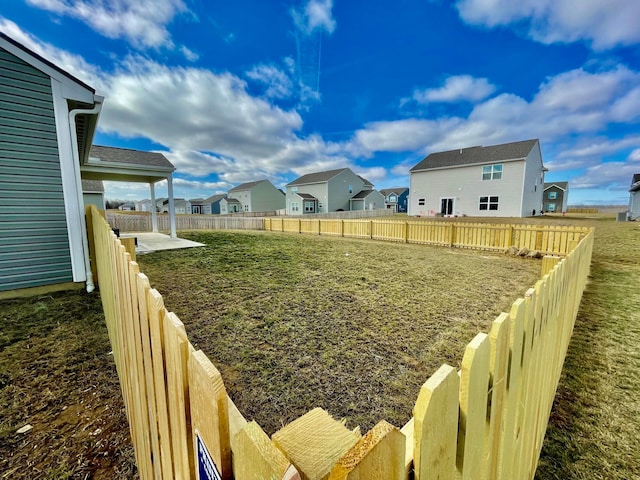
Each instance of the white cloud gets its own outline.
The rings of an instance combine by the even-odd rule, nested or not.
[[[462,19],[468,23],[490,27],[513,25],[515,27],[523,23],[528,25],[530,37],[537,41],[547,44],[558,42],[568,43],[578,41],[586,41],[591,43],[594,49],[602,50],[621,45],[633,45],[640,42],[640,30],[637,25],[640,14],[640,3],[636,0],[522,0],[515,2],[511,0],[458,0],[456,7]]]
[[[469,75],[459,75],[447,78],[443,86],[439,88],[423,89],[414,91],[413,98],[416,102],[423,104],[437,102],[456,102],[461,101],[478,102],[490,96],[496,89],[486,78],[475,78]]]
[[[284,72],[274,65],[266,65],[258,65],[246,73],[247,77],[259,83],[265,87],[265,96],[269,98],[281,99],[291,97],[293,89],[293,83],[290,77]]]
[[[190,49],[183,45],[183,46],[180,47],[180,51],[188,61],[193,62],[197,61],[200,57],[199,54]]]
[[[570,184],[571,188],[582,189],[592,188],[616,190],[628,190],[634,174],[638,173],[638,165],[633,163],[623,162],[609,162],[605,163],[600,163],[587,168],[584,174],[572,179]]]
[[[124,38],[136,47],[172,47],[171,37],[166,27],[174,19],[176,15],[187,12],[187,8],[183,0],[119,0],[115,1],[93,0],[26,0],[33,6],[61,15],[69,16],[85,23],[104,36],[115,39]]]
[[[332,14],[333,0],[309,0],[301,9],[292,9],[291,13],[296,26],[302,33],[309,34],[317,30],[323,30],[330,34],[336,29],[336,22]]]
[[[635,148],[630,154],[628,158],[631,161],[636,162],[640,162],[640,148]]]

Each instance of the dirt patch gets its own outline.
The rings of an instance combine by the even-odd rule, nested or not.
[[[45,296],[0,302],[0,417],[0,479],[65,479],[69,478],[128,479],[137,477],[127,422],[109,344],[99,296],[76,291],[57,293]],[[33,429],[21,434],[16,431],[27,424]]]

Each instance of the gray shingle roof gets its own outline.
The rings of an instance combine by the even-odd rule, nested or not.
[[[234,198],[225,198],[225,201],[229,204],[240,204],[242,203],[238,200]]]
[[[522,141],[485,147],[479,146],[464,148],[443,152],[433,153],[429,155],[411,169],[410,172],[432,169],[476,164],[491,163],[510,160],[522,159],[526,157],[538,141],[537,139]]]
[[[312,195],[305,193],[296,192],[296,195],[301,198],[303,199],[310,200],[317,200],[317,198]]]
[[[405,192],[409,190],[409,188],[405,187],[398,187],[394,188],[391,188],[378,190],[386,197],[392,193],[397,193],[395,194],[400,195]]]
[[[175,170],[175,167],[169,162],[165,156],[160,153],[121,148],[94,145],[91,147],[90,158],[97,158],[101,161],[105,162],[120,163],[144,166],[153,167],[170,168]]]
[[[219,201],[224,198],[226,198],[226,194],[216,194],[207,198],[202,202],[205,203],[214,203]]]
[[[97,192],[104,193],[104,185],[102,181],[98,180],[82,180],[82,192],[91,192],[95,193]]]
[[[545,182],[544,185],[544,190],[546,190],[551,187],[555,186],[565,191],[567,190],[568,186],[568,182]]]
[[[350,198],[353,199],[361,199],[366,198],[366,197],[374,192],[373,190],[363,190]]]
[[[323,183],[334,177],[340,173],[349,169],[345,168],[340,168],[342,169],[338,169],[320,172],[316,172],[304,175],[293,181],[286,185],[288,186],[308,184]]]
[[[265,179],[261,180],[244,183],[233,188],[228,191],[230,192],[234,192],[239,191],[250,190],[257,185],[263,182],[268,182],[268,180]]]

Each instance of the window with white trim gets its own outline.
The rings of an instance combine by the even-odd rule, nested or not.
[[[299,210],[299,203],[297,202],[292,202],[291,204],[291,208],[292,212],[298,212]]]
[[[488,210],[497,211],[499,204],[499,196],[482,196],[479,200],[479,210],[484,211]]]
[[[313,201],[305,201],[304,204],[304,211],[308,213],[313,213],[315,210]]]
[[[551,191],[549,192],[548,193],[548,199],[553,200],[557,199],[557,192],[555,191]]]
[[[556,211],[556,204],[552,203],[549,203],[547,206],[547,211],[554,212]]]
[[[482,167],[482,180],[498,180],[502,178],[503,166],[502,164],[496,164],[492,165],[486,165]]]
[[[424,206],[426,204],[426,200],[425,198],[422,198],[418,199],[418,205],[420,206]]]

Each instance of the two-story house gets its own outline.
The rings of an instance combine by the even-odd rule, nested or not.
[[[403,187],[395,187],[397,188],[381,189],[380,192],[385,198],[385,208],[392,211],[402,213],[406,213],[407,211],[408,202],[409,188]]]
[[[257,181],[244,183],[229,190],[226,198],[220,200],[220,213],[225,214],[239,212],[263,212],[274,211],[284,209],[285,205],[284,193],[273,185],[270,181],[265,179]]]
[[[542,214],[544,175],[547,170],[543,164],[539,140],[529,140],[484,147],[480,146],[465,148],[430,154],[410,170],[409,216],[483,216],[522,217]]]
[[[543,205],[544,211],[552,213],[557,212],[566,212],[567,210],[569,190],[569,186],[568,182],[549,182],[544,184]]]
[[[312,173],[304,175],[286,185],[286,215],[300,215],[314,213],[323,213],[339,211],[349,211],[355,204],[357,209],[383,208],[384,200],[377,197],[366,199],[373,190],[373,184],[367,180],[361,177],[348,168],[343,168],[334,170]],[[356,196],[356,203],[350,202]],[[377,202],[376,208],[371,206]]]
[[[207,214],[221,214],[220,204],[222,200],[226,198],[227,194],[215,194],[203,200],[202,207],[202,212],[200,213]]]

